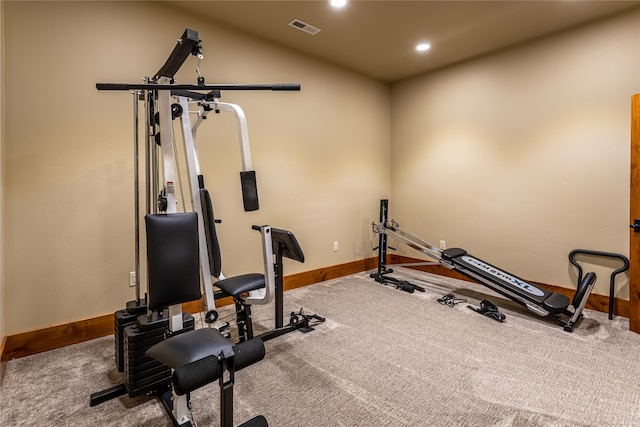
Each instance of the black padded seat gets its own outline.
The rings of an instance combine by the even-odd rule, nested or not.
[[[194,362],[209,356],[219,356],[223,354],[226,356],[233,354],[231,341],[223,337],[221,333],[216,329],[208,328],[203,328],[174,336],[155,345],[146,352],[147,355],[174,369]]]
[[[263,274],[255,273],[247,274],[226,278],[215,283],[214,285],[219,288],[227,294],[235,298],[239,296],[243,293],[253,291],[265,287],[265,278]]]
[[[562,313],[566,310],[570,303],[570,299],[565,295],[557,292],[553,292],[549,297],[545,299],[542,305],[543,308],[553,315]]]

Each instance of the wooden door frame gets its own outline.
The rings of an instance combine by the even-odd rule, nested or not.
[[[631,138],[630,142],[631,148],[630,191],[630,220],[629,224],[633,224],[635,219],[640,219],[640,94],[634,94],[631,100]],[[640,233],[636,233],[633,229],[630,229],[629,248],[629,258],[630,262],[629,277],[629,329],[640,334]]]

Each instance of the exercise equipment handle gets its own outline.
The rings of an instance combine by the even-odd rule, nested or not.
[[[126,90],[204,90],[208,91],[217,90],[232,90],[236,91],[245,90],[259,90],[282,91],[301,91],[301,84],[204,84],[200,85],[196,84],[153,84],[137,83],[133,84],[125,83],[96,83],[97,90],[123,91]]]
[[[105,90],[118,91],[129,90],[128,84],[124,83],[96,83],[96,86],[97,90]]]
[[[271,90],[274,91],[300,91],[302,85],[298,84],[273,84]]]
[[[609,306],[608,317],[611,321],[613,317],[614,287],[615,287],[615,277],[629,268],[629,259],[623,255],[615,253],[598,251],[583,249],[573,249],[568,256],[571,264],[573,264],[578,270],[578,283],[582,283],[582,277],[583,269],[574,258],[578,254],[592,255],[611,258],[616,258],[622,261],[623,266],[613,271],[610,277],[610,285]]]
[[[259,209],[259,202],[257,190],[256,174],[255,171],[250,170],[248,171],[241,171],[240,174],[242,194],[244,210],[248,212],[255,211]]]

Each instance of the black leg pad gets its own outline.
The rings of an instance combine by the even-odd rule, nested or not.
[[[222,368],[217,356],[208,356],[204,358],[175,369],[173,375],[173,388],[177,395],[184,395],[216,380],[219,379],[222,373]]]
[[[265,355],[265,347],[263,341],[259,338],[254,338],[247,341],[241,342],[233,347],[234,354],[234,370],[238,371],[263,359]]]

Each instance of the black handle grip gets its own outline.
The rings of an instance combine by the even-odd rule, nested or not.
[[[96,86],[97,90],[118,90],[120,91],[125,90],[129,90],[129,84],[125,83],[96,83]]]
[[[248,212],[255,211],[259,209],[259,204],[256,180],[256,176],[255,171],[241,171],[240,173],[244,210]]]
[[[272,91],[300,91],[301,89],[301,85],[299,84],[273,84],[272,87]]]
[[[261,230],[261,227],[256,225],[252,225],[252,230],[259,231]]]

